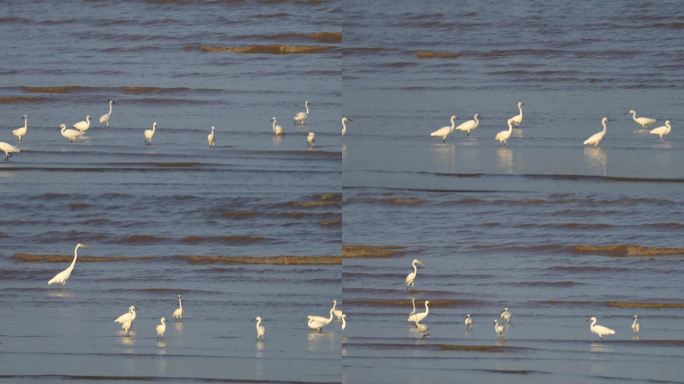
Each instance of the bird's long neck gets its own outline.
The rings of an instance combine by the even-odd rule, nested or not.
[[[256,326],[258,327],[260,326],[262,321],[260,317],[257,321]]]
[[[449,128],[453,131],[455,128],[455,118],[452,118],[451,121],[451,128]]]
[[[28,126],[28,118],[26,115],[24,118],[24,128],[27,128]]]
[[[522,108],[522,104],[518,104],[519,112],[519,113],[522,117],[523,113]]]
[[[346,321],[344,315],[341,319],[342,323],[342,328],[344,329],[346,326]]]
[[[634,318],[633,321],[632,326],[634,327],[635,326],[637,322],[637,318]]]
[[[328,322],[332,321],[334,314],[333,314],[335,307],[334,305],[330,310],[329,315]]]
[[[417,274],[417,266],[415,262],[413,263],[412,264],[414,270],[414,274]]]
[[[426,317],[429,312],[429,307],[427,302],[425,302],[425,306],[426,312],[425,310]]]
[[[153,124],[152,130],[153,134],[156,130],[156,124],[157,123]]]
[[[308,103],[305,103],[305,108],[307,116],[309,113],[309,107]]]
[[[594,327],[597,321],[596,319],[592,319],[590,325],[591,328],[595,328]]]
[[[508,120],[508,132],[512,132],[513,127],[512,126],[512,121],[510,120]]]
[[[272,127],[274,131],[275,129],[276,123],[276,119],[275,118],[272,122]]]
[[[180,297],[178,298],[179,304],[179,308],[183,309],[182,308],[182,302]]]
[[[165,321],[167,321],[165,319],[161,319],[161,324],[164,325],[165,325]]]
[[[629,112],[631,113],[633,120],[637,121],[636,120],[636,112],[634,111]]]
[[[129,309],[129,313],[131,313],[134,317],[136,314],[135,309]]]
[[[601,131],[606,132],[607,128],[606,121],[604,120],[603,119],[601,123],[602,123],[603,130]]]
[[[416,308],[415,307],[415,300],[413,297],[412,300],[413,313],[415,313]]]
[[[343,118],[341,121],[341,123],[344,131],[345,129],[345,132],[347,128],[346,125],[346,120]]]
[[[112,101],[110,101],[109,104],[109,112],[107,113],[111,114],[112,112]]]
[[[479,123],[479,118],[476,114],[473,118],[473,120],[477,123]]]
[[[66,130],[67,129],[66,126],[62,126],[60,129],[60,131],[63,135]]]
[[[74,257],[69,267],[69,269],[73,269],[75,265],[78,256],[77,252],[79,247],[77,246],[74,250]]]

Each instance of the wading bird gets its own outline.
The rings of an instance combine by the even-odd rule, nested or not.
[[[315,133],[313,132],[309,132],[307,136],[307,145],[310,149],[311,148],[314,146],[315,140]]]
[[[587,320],[591,322],[590,325],[590,331],[595,334],[599,336],[601,340],[604,336],[616,334],[614,330],[607,327],[601,325],[597,325],[597,318],[592,316]]]
[[[506,145],[508,140],[511,136],[513,127],[513,123],[512,119],[508,119],[507,123],[508,125],[508,130],[501,131],[496,135],[495,139],[502,145]]]
[[[519,101],[517,104],[520,113],[510,118],[511,121],[513,126],[518,127],[522,124],[523,120],[523,113],[522,106],[525,105],[523,102]]]
[[[353,121],[352,120],[346,117],[342,117],[341,122],[342,127],[341,128],[341,135],[344,136],[346,135],[347,131],[347,129],[346,122],[351,121]]]
[[[60,123],[60,132],[63,137],[69,141],[73,143],[75,143],[76,139],[84,135],[84,132],[80,131],[76,129],[67,129],[66,124],[62,123],[61,125]]]
[[[299,112],[294,116],[294,123],[297,125],[303,125],[309,114],[309,106],[310,104],[308,100],[306,100],[304,106],[305,104],[305,111]]]
[[[12,134],[16,137],[17,137],[19,143],[23,142],[22,141],[22,138],[27,134],[28,126],[28,116],[25,114],[24,116],[23,114],[24,124],[22,127],[12,130]]]
[[[109,102],[109,108],[108,112],[99,117],[99,123],[108,127],[111,118],[112,112],[112,106],[113,102],[111,99]]]
[[[0,151],[4,152],[5,156],[4,161],[8,161],[13,155],[21,152],[19,149],[12,145],[8,143],[4,142],[0,142]]]
[[[456,115],[452,115],[450,118],[451,125],[449,126],[445,126],[435,131],[430,134],[432,137],[439,137],[442,139],[442,143],[444,143],[448,137],[449,135],[453,133],[455,129],[455,125]]]
[[[428,316],[429,312],[429,302],[427,299],[424,304],[425,308],[425,312],[416,313],[415,316],[415,322],[416,326],[417,326],[419,322],[423,320]]]
[[[182,320],[184,312],[182,305],[181,297],[180,293],[178,294],[177,295],[178,303],[179,307],[175,309],[172,315],[173,319],[177,320],[178,321]]]
[[[323,327],[327,326],[332,322],[333,318],[333,313],[336,307],[336,300],[333,300],[333,305],[330,310],[328,319],[321,316],[317,316],[311,315],[307,316],[307,324],[310,329],[315,330],[321,331]]]
[[[467,330],[471,330],[473,325],[473,320],[471,316],[471,314],[466,314],[465,318],[464,319],[464,323]]]
[[[602,131],[599,132],[593,135],[586,140],[585,140],[583,144],[586,145],[591,145],[598,146],[601,141],[604,137],[606,133],[607,128],[606,124],[608,120],[607,117],[603,117],[601,121],[602,127],[603,127]]]
[[[504,324],[500,324],[499,325],[498,320],[494,320],[493,325],[494,323],[494,329],[496,333],[498,338],[500,338],[504,337],[506,330],[506,328]]]
[[[166,328],[166,319],[165,317],[161,317],[160,320],[161,323],[156,326],[156,328],[157,338],[160,339],[164,337],[164,335]]]
[[[74,128],[82,132],[86,132],[89,129],[90,125],[90,115],[86,115],[85,119],[84,121],[80,121],[73,124],[73,128]]]
[[[455,130],[463,131],[466,132],[467,136],[469,136],[470,132],[478,128],[479,126],[479,119],[480,115],[479,114],[475,114],[472,119],[464,122],[455,128]]]
[[[119,323],[123,325],[125,323],[130,321],[131,323],[136,317],[136,308],[135,306],[131,306],[128,308],[128,312],[123,314],[116,319],[115,318],[114,322]]]
[[[145,141],[148,145],[152,143],[152,139],[156,131],[156,127],[157,125],[156,121],[154,121],[152,127],[152,129],[145,130],[144,133]]]
[[[636,112],[634,110],[630,110],[627,114],[631,114],[633,121],[640,125],[642,129],[644,129],[653,124],[657,121],[654,119],[646,117],[638,117],[636,116]]]
[[[507,306],[501,313],[500,316],[500,318],[508,323],[511,323],[512,314]]]
[[[207,137],[208,145],[210,148],[215,146],[215,128],[213,125],[211,128],[211,132],[209,133]]]
[[[408,290],[409,287],[413,288],[414,286],[415,281],[417,273],[417,265],[424,265],[423,262],[418,259],[413,259],[412,263],[413,271],[407,275],[405,281]]]
[[[263,341],[265,334],[265,328],[262,324],[262,318],[259,316],[258,315],[255,319],[256,323],[256,329],[257,339],[262,339]]]
[[[283,130],[282,126],[276,124],[277,120],[276,117],[272,117],[271,122],[272,120],[272,128],[274,135],[279,136],[284,134],[284,130]]]
[[[78,249],[82,247],[87,247],[85,244],[79,243],[74,247],[74,255],[73,259],[71,263],[67,268],[56,275],[48,281],[48,285],[59,284],[64,286],[71,275],[76,263],[78,255]]]
[[[649,133],[654,135],[658,135],[662,141],[664,136],[669,135],[671,131],[671,124],[669,120],[666,120],[663,126],[658,127],[651,130],[650,131]]]
[[[631,325],[631,328],[634,334],[637,335],[639,334],[640,330],[640,323],[638,323],[638,316],[635,314],[633,317],[633,321]]]

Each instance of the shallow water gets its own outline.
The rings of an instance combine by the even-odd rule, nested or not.
[[[406,253],[385,258],[345,258],[343,264],[343,295],[350,322],[343,348],[346,382],[424,382],[460,381],[521,383],[638,382],[681,382],[678,368],[684,336],[681,299],[684,201],[681,196],[684,181],[682,141],[675,122],[681,121],[681,35],[682,10],[679,3],[595,2],[572,6],[559,2],[520,2],[396,3],[345,2],[344,40],[351,53],[344,56],[344,110],[354,118],[353,134],[345,138],[344,164],[343,243],[407,246]],[[672,133],[663,142],[635,126],[626,113],[629,109],[675,123]],[[451,113],[458,116],[457,124],[481,113],[480,127],[469,136],[457,131],[443,144],[428,133],[448,124]],[[433,303],[427,320],[430,336],[422,339],[407,321],[413,295],[421,313],[425,299]],[[506,118],[517,114],[516,101],[525,101],[525,120],[504,148],[493,137],[506,127]],[[511,307],[514,318],[504,340],[497,340],[492,323],[504,307]],[[588,331],[587,316],[599,317],[599,323],[616,329],[616,335],[602,342]],[[600,129],[601,116],[610,118],[607,135],[599,148],[583,148],[582,141]],[[414,257],[427,264],[419,270],[414,294],[407,292],[403,282]],[[629,324],[637,312],[643,329],[638,340],[634,339]],[[462,319],[471,312],[475,324],[472,333],[467,333]]]
[[[15,142],[8,129],[20,126],[23,113],[29,114],[29,131],[19,155],[0,166],[0,206],[5,218],[0,229],[0,305],[5,308],[0,320],[0,381],[100,381],[104,382],[164,380],[190,381],[232,380],[337,382],[340,376],[340,333],[333,327],[321,335],[308,333],[305,315],[326,313],[332,299],[340,297],[340,266],[328,263],[300,264],[305,256],[339,256],[341,231],[339,119],[341,100],[339,52],[291,55],[259,55],[201,51],[200,46],[242,46],[254,44],[339,45],[308,38],[309,32],[339,33],[339,3],[254,3],[70,2],[56,6],[42,2],[4,2],[0,14],[0,92],[1,140]],[[64,291],[47,288],[47,280],[68,265],[75,242],[89,243]],[[81,120],[89,113],[95,121],[85,139],[71,145],[61,138],[57,125]],[[170,320],[178,291],[183,295],[186,317],[181,324],[169,323],[164,341],[158,343],[153,329],[163,314]],[[113,320],[133,304],[139,307],[133,337],[121,337]],[[291,119],[307,98],[312,99],[312,112],[306,128],[295,128]],[[242,257],[297,256],[285,265],[256,265]],[[255,340],[254,316],[263,316],[268,335],[264,343]],[[109,98],[115,100],[110,127],[100,127],[96,119],[106,111]],[[271,116],[277,116],[287,135],[276,140],[271,133]],[[156,119],[158,128],[150,147],[143,144],[143,133]],[[317,147],[310,151],[304,142],[309,129],[317,133]],[[206,138],[212,125],[216,126],[216,146],[209,151]],[[49,255],[64,255],[64,261]]]

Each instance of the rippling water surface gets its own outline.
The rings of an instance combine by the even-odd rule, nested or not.
[[[0,304],[4,309],[0,321],[0,381],[66,381],[229,380],[337,382],[340,376],[340,333],[334,328],[321,334],[309,334],[305,321],[306,314],[325,314],[333,298],[340,298],[341,178],[338,121],[341,109],[340,2],[66,2],[3,2],[0,12],[0,93],[1,141],[15,142],[9,130],[20,126],[25,113],[29,114],[29,130],[18,156],[0,166],[0,204],[4,219],[0,229]],[[88,243],[65,290],[48,289],[47,280],[67,265],[75,242]],[[71,145],[59,135],[58,125],[82,120],[87,113],[95,120],[85,139]],[[154,326],[177,306],[176,293],[181,292],[187,316],[182,323],[169,324],[164,342],[156,341]],[[133,337],[121,337],[113,320],[130,305],[139,306]],[[312,100],[312,112],[305,128],[294,128],[291,117],[303,108],[304,99]],[[254,316],[262,315],[268,333],[265,342],[255,342]],[[111,97],[115,102],[110,127],[100,127],[97,122]],[[275,115],[288,134],[274,139],[270,119]],[[143,130],[158,122],[152,146],[143,145]],[[305,139],[309,129],[317,133],[317,147],[307,150]],[[209,151],[206,138],[212,125],[216,126],[216,146]],[[318,51],[286,54],[300,46],[322,47]]]
[[[351,247],[343,267],[343,294],[350,321],[343,347],[345,379],[349,382],[430,382],[576,383],[585,382],[682,382],[678,371],[684,334],[680,288],[682,284],[684,155],[678,122],[682,120],[682,38],[684,11],[678,2],[493,2],[349,2],[345,3],[344,112],[353,116],[353,134],[345,138],[344,164],[343,243],[404,246],[403,252],[379,258],[363,258]],[[468,136],[458,131],[443,144],[428,134],[449,123],[449,115],[457,114],[459,124],[477,113],[482,115],[480,127]],[[628,109],[675,124],[671,135],[662,141],[638,127],[627,114]],[[413,296],[421,312],[424,300],[430,300],[429,337],[423,339],[407,321]],[[516,114],[516,101],[525,101],[525,120],[504,148],[493,137],[506,127],[506,119]],[[504,340],[497,340],[492,323],[504,307],[511,307],[514,318]],[[587,316],[597,315],[600,323],[616,329],[616,335],[603,342],[589,333]],[[581,142],[600,129],[601,116],[609,117],[607,136],[598,148],[584,148]],[[419,269],[415,292],[407,292],[403,281],[414,257],[427,264]],[[630,326],[633,314],[641,315],[641,337],[633,337]],[[469,334],[463,325],[464,314],[472,313],[475,326]]]

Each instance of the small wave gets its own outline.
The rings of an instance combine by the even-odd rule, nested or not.
[[[223,236],[187,236],[181,239],[180,242],[193,245],[203,243],[235,244],[252,244],[262,242],[268,240],[267,238],[259,236],[233,236],[225,235]]]
[[[251,17],[260,18],[285,18],[289,17],[289,14],[285,12],[276,12],[278,13],[262,14],[258,14]]]
[[[152,244],[165,242],[169,241],[165,238],[159,237],[151,235],[131,235],[124,238],[122,242],[129,244]]]
[[[526,281],[524,282],[518,282],[508,283],[511,285],[517,286],[540,287],[567,287],[582,284],[574,281]]]
[[[206,256],[185,255],[177,257],[192,264],[231,264],[254,265],[341,265],[341,260],[340,256]]]
[[[632,270],[628,268],[614,267],[590,266],[570,266],[565,265],[561,266],[554,266],[547,268],[550,271],[565,273],[601,273],[610,272],[610,273],[631,271]]]
[[[305,200],[293,200],[285,203],[286,206],[291,207],[307,208],[328,207],[332,206],[335,207],[341,207],[342,199],[342,195],[338,193],[327,193],[325,194],[321,194],[313,195],[309,197]]]
[[[96,91],[99,89],[93,87],[89,87],[69,85],[63,86],[24,86],[20,87],[21,91],[25,93],[37,93],[60,94],[83,93],[89,92]]]
[[[14,256],[15,260],[19,262],[34,262],[57,263],[68,263],[72,261],[73,257],[72,255],[57,255],[41,254],[17,253]],[[78,260],[80,262],[100,263],[101,262],[118,262],[141,261],[149,261],[158,259],[157,257],[149,256],[108,256],[104,257],[100,256],[79,255]]]
[[[239,220],[240,219],[246,219],[251,218],[259,214],[253,210],[238,210],[222,209],[217,213],[221,216],[227,218]]]
[[[412,303],[411,300],[405,299],[345,299],[345,305],[350,306],[390,307],[411,307]],[[472,306],[482,304],[482,301],[476,300],[439,299],[430,300],[430,306],[446,308],[457,307],[465,305]],[[416,302],[416,306],[423,305],[422,301],[421,303]]]
[[[5,104],[11,105],[14,104],[39,104],[48,102],[53,100],[47,97],[31,96],[0,96],[0,105]]]
[[[502,345],[475,345],[443,344],[437,344],[427,343],[423,344],[409,343],[366,343],[348,342],[344,344],[348,348],[363,348],[374,349],[397,350],[425,350],[448,351],[479,352],[486,352],[490,353],[497,352],[510,352],[527,349],[522,347],[514,347]],[[497,370],[497,372],[505,373],[510,371],[504,370]]]
[[[69,204],[69,209],[72,210],[83,210],[87,209],[91,207],[91,204],[79,202],[73,202]]]
[[[416,57],[424,59],[455,59],[463,55],[457,52],[441,51],[432,51],[422,50],[415,53]]]
[[[183,87],[173,87],[169,88],[146,86],[121,86],[121,92],[125,94],[157,94],[180,93],[189,91],[189,88]]]
[[[320,220],[318,224],[324,227],[338,227],[342,225],[342,219],[341,215],[337,215],[337,217],[333,217]]]
[[[0,24],[29,24],[33,22],[31,19],[20,17],[6,16],[8,17],[0,17]]]
[[[391,245],[371,245],[349,244],[344,244],[342,247],[342,258],[385,258],[402,255],[407,252],[407,248],[403,246]]]
[[[616,244],[612,245],[576,245],[572,247],[572,252],[579,254],[599,254],[611,256],[654,256],[677,255],[684,255],[684,248],[674,247],[653,247],[631,244]]]
[[[283,33],[271,35],[246,35],[235,37],[238,39],[255,39],[278,40],[309,40],[324,43],[342,43],[342,32],[315,32],[313,33]]]
[[[251,45],[236,47],[231,47],[207,45],[200,45],[197,49],[202,52],[215,53],[224,53],[259,54],[310,54],[327,52],[337,48],[333,46],[318,46],[302,45],[285,45],[272,44],[268,45]]]

